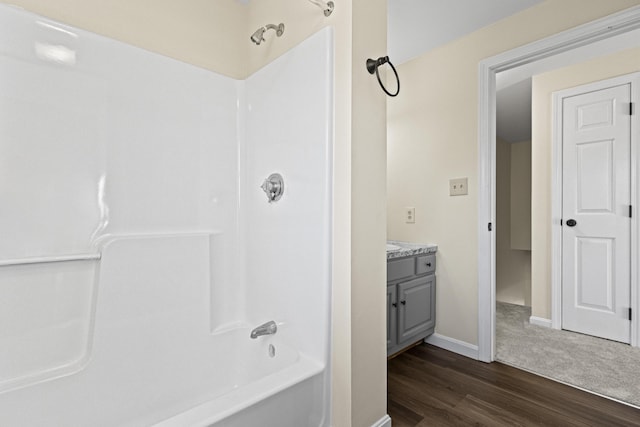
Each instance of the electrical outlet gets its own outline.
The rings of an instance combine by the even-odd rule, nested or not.
[[[406,223],[415,223],[415,208],[413,207],[408,207],[406,208],[405,209],[405,219]]]
[[[450,196],[468,195],[468,178],[464,178],[450,179],[449,184]]]

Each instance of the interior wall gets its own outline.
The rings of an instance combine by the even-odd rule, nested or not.
[[[386,56],[387,43],[387,0],[361,0],[353,2],[353,51],[351,55],[353,84],[352,89],[352,201],[351,231],[352,249],[352,351],[353,411],[352,426],[368,427],[377,423],[386,413],[386,234],[386,107],[388,98],[379,86],[377,81],[365,68],[366,59]]]
[[[413,242],[429,242],[438,244],[437,333],[471,344],[477,344],[478,329],[477,244],[477,195],[478,157],[477,153],[478,63],[486,58],[638,4],[640,0],[547,0],[533,7],[429,52],[397,67],[404,90],[399,96],[388,101],[388,238]],[[448,179],[465,176],[469,178],[469,195],[450,197],[448,190]],[[415,206],[417,220],[416,224],[405,224],[401,217],[404,206]]]
[[[350,3],[339,3],[329,17],[325,17],[322,9],[306,0],[302,1],[280,0],[261,0],[250,2],[247,15],[246,33],[242,36],[248,48],[248,61],[245,73],[249,75],[287,51],[300,42],[324,27],[333,26],[338,33],[337,39],[343,37],[341,33],[344,25],[350,26]],[[249,41],[249,36],[257,29],[268,24],[277,25],[282,23],[286,26],[282,37],[277,37],[273,30],[269,30],[263,35],[267,41],[258,46]],[[350,49],[350,46],[341,46],[336,43],[336,48]]]
[[[533,77],[532,106],[532,252],[532,315],[537,317],[551,319],[551,191],[552,170],[551,166],[552,152],[552,93],[561,90],[633,72],[640,71],[640,48],[626,50],[599,58],[538,75]]]
[[[517,230],[522,235],[530,234],[530,215],[526,218],[518,217],[518,212],[514,212],[514,197],[531,198],[530,176],[531,165],[529,156],[521,156],[522,152],[530,152],[531,142],[527,141],[516,143],[509,143],[497,138],[496,153],[496,296],[497,301],[529,306],[531,298],[531,250],[521,250],[512,246],[513,230]],[[529,180],[522,179],[524,174],[516,173],[521,171],[525,172],[529,171]]]
[[[511,162],[510,179],[511,184],[510,193],[510,245],[511,249],[530,251],[531,247],[531,174],[532,170],[531,165],[531,141],[530,140],[510,144],[510,158]]]
[[[242,78],[246,77],[247,61],[247,50],[243,44],[250,34],[246,32],[247,7],[236,0],[191,0],[187,2],[168,0],[108,0],[12,0],[1,2],[19,7],[46,17],[154,52],[235,78]]]

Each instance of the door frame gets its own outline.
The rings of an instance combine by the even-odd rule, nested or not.
[[[563,146],[562,142],[563,121],[562,100],[567,97],[629,83],[631,87],[631,102],[637,107],[640,100],[640,71],[628,74],[610,78],[558,91],[553,93],[552,110],[552,193],[551,207],[552,211],[551,234],[551,256],[551,327],[559,330],[562,326],[562,227],[560,223],[562,216],[563,159],[562,154]],[[639,341],[640,319],[637,314],[639,306],[638,277],[638,232],[640,224],[637,208],[640,198],[638,178],[639,153],[638,136],[640,122],[637,111],[631,116],[630,165],[630,202],[633,207],[630,231],[630,304],[632,312],[636,314],[632,316],[630,336],[630,346],[638,347]]]
[[[490,229],[489,224],[494,225],[496,216],[495,200],[496,186],[496,74],[523,65],[602,40],[640,28],[640,5],[625,10],[486,59],[480,62],[478,69],[478,229],[478,360],[492,362],[495,358],[495,248],[496,244],[494,231]]]

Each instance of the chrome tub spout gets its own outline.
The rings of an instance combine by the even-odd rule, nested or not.
[[[277,333],[277,324],[273,321],[269,321],[257,327],[252,330],[250,335],[251,339],[255,339],[260,336],[267,335],[271,335]]]

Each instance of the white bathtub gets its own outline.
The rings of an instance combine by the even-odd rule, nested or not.
[[[72,300],[71,312],[83,319],[84,313],[93,313],[89,322],[91,329],[77,328],[67,331],[66,341],[89,342],[87,347],[77,346],[65,359],[53,358],[47,350],[59,348],[49,340],[38,340],[41,357],[36,373],[13,369],[24,363],[22,352],[13,353],[14,347],[2,349],[5,363],[0,370],[7,377],[15,377],[17,384],[0,392],[0,426],[54,426],[85,425],[94,427],[189,426],[324,426],[327,412],[327,371],[324,363],[297,349],[299,327],[284,314],[256,320],[254,325],[210,330],[210,312],[217,307],[208,300],[215,283],[210,280],[211,260],[215,258],[210,243],[215,234],[192,234],[116,237],[103,244],[101,261],[88,261],[100,265],[93,297]],[[277,334],[250,339],[250,329],[269,320],[278,322]],[[13,286],[14,303],[20,306],[34,298],[27,283],[23,283],[26,291],[17,293]],[[66,287],[55,287],[61,293],[60,300],[50,299],[59,318],[68,291]],[[76,279],[68,278],[73,288],[91,288],[91,283],[83,283],[87,275],[79,275]],[[54,333],[73,318],[60,317],[60,324],[50,324]],[[48,306],[43,303],[27,314],[34,317]],[[57,264],[62,271],[76,268],[74,262]],[[75,305],[90,305],[82,311],[72,310]],[[12,270],[3,270],[11,280]]]
[[[254,340],[249,338],[250,329],[241,328],[215,335],[221,347],[230,350],[219,363],[224,363],[223,375],[226,379],[218,378],[211,385],[211,395],[209,399],[176,415],[154,425],[155,427],[256,426],[323,426],[323,380],[324,366],[283,343],[275,336],[264,336]],[[275,356],[271,357],[269,349],[270,344],[275,347]]]

